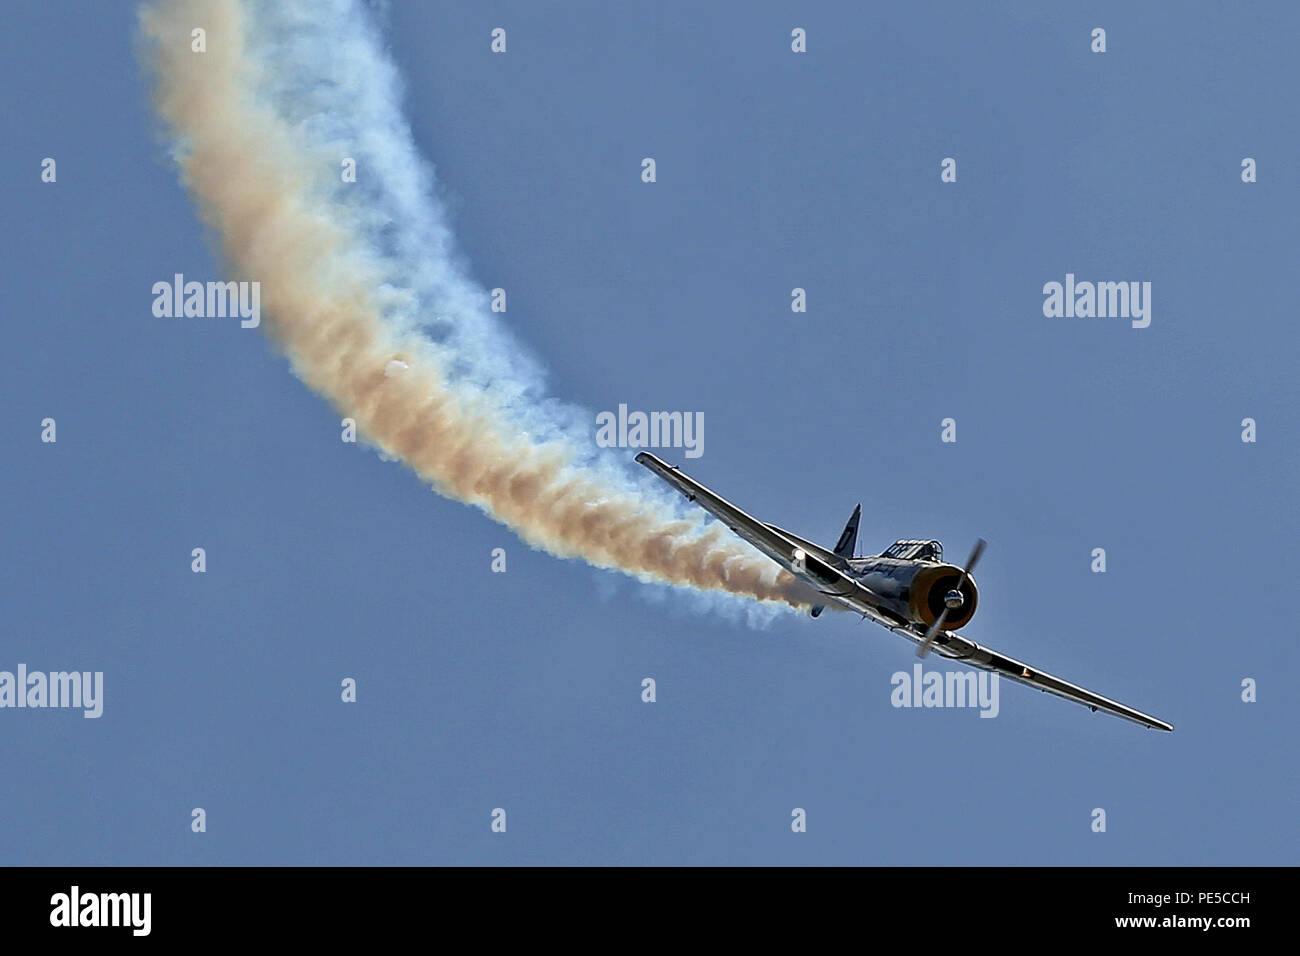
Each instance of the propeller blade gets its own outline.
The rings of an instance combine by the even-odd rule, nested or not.
[[[961,592],[967,579],[977,564],[986,546],[986,540],[979,537],[976,542],[954,590]],[[927,655],[948,614],[948,609],[946,606],[932,626],[928,629],[922,643],[918,646],[917,655],[921,659]]]
[[[938,632],[942,627],[948,612],[946,606],[934,623],[927,632],[922,643],[918,648],[916,653],[919,658],[924,658],[929,651]]]
[[[965,566],[958,588],[960,591],[960,585],[965,583],[965,580],[976,566],[986,546],[986,540],[980,537],[976,542]]]

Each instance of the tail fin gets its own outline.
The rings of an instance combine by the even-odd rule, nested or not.
[[[834,549],[834,554],[847,558],[852,558],[856,549],[858,528],[860,519],[861,507],[860,502],[855,508]]]

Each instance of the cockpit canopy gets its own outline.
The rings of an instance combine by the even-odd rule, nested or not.
[[[941,563],[943,559],[943,551],[942,544],[936,540],[900,539],[894,543],[882,553],[881,557],[903,560],[921,560]]]

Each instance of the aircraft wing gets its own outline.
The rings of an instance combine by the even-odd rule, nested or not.
[[[847,565],[843,557],[755,518],[666,462],[647,452],[640,452],[635,460],[680,491],[690,500],[719,519],[732,531],[778,563],[830,601],[867,615],[891,628],[905,624],[901,619],[894,619],[877,607],[871,591],[845,571]]]
[[[680,491],[689,499],[725,523],[732,531],[771,558],[786,567],[790,567],[796,544],[780,532],[736,507],[684,473],[650,453],[641,452],[634,459]]]
[[[1100,710],[1153,729],[1173,731],[1172,725],[1006,656],[951,632],[941,631],[933,646],[942,656],[986,670],[1033,688],[1085,705],[1094,711]],[[925,636],[909,629],[900,629],[919,645]]]

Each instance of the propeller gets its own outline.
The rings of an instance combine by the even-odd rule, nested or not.
[[[975,567],[986,545],[985,539],[979,538],[976,542],[955,588],[946,593],[944,600],[944,608],[936,620],[927,631],[923,640],[917,651],[917,657],[925,658],[951,610],[958,610],[965,604],[965,597],[962,590],[967,578]]]

